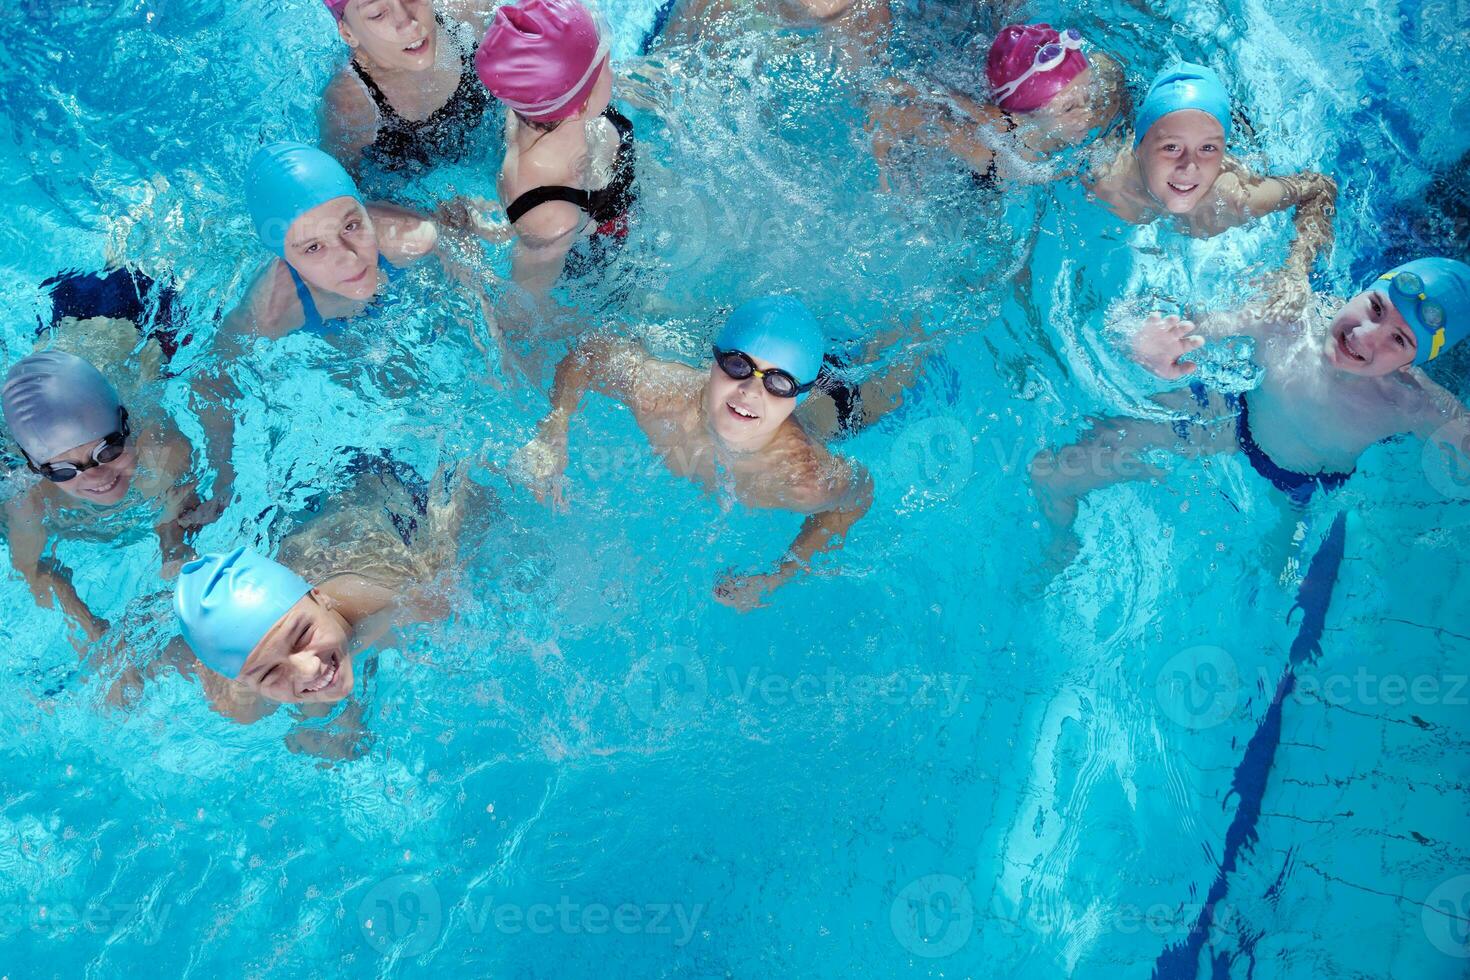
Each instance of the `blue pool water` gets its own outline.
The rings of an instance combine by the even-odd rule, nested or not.
[[[945,160],[914,158],[906,193],[880,195],[856,97],[870,79],[841,70],[816,38],[799,33],[661,53],[647,87],[659,110],[639,109],[645,216],[612,283],[574,294],[590,318],[623,325],[658,351],[695,360],[724,308],[767,290],[798,290],[850,346],[890,319],[922,316],[924,369],[907,408],[842,447],[874,474],[876,502],[841,553],[746,616],[710,601],[722,570],[761,570],[791,541],[799,519],[732,505],[667,476],[624,410],[594,398],[573,429],[570,512],[551,515],[502,476],[546,402],[469,336],[473,310],[431,271],[406,276],[377,330],[333,347],[305,335],[253,350],[240,376],[237,503],[199,538],[201,551],[243,540],[271,549],[312,494],[342,485],[349,450],[386,448],[421,471],[473,456],[499,503],[461,552],[457,615],[378,653],[354,700],[372,740],[363,758],[332,764],[285,748],[298,723],[285,711],[247,728],[208,711],[195,682],[166,672],[126,711],[103,703],[116,669],[81,665],[57,612],[36,608],[18,574],[1,585],[0,976],[665,976],[1462,978],[1470,961],[1469,685],[1470,486],[1411,440],[1374,448],[1344,492],[1297,518],[1238,458],[1174,462],[1165,481],[1117,485],[1082,505],[1080,556],[1055,576],[1025,463],[1101,414],[1157,414],[1117,351],[1116,329],[1141,308],[1227,305],[1283,255],[1291,224],[1281,216],[1203,243],[1113,221],[1067,184],[988,202]],[[184,375],[207,360],[212,317],[235,303],[262,258],[237,194],[244,163],[263,139],[310,136],[319,92],[341,55],[316,2],[74,5],[35,0],[4,37],[0,302],[6,363],[30,351],[45,276],[115,254],[178,276],[200,337],[175,366]],[[1074,24],[1124,60],[1134,89],[1172,54],[1208,59],[1227,70],[1254,129],[1242,155],[1277,171],[1318,168],[1339,177],[1338,241],[1319,282],[1340,295],[1388,260],[1464,243],[1467,220],[1433,190],[1465,152],[1470,14],[1461,4],[1272,3],[1028,6],[1026,17]],[[73,542],[57,550],[127,661],[145,664],[174,630],[153,537],[134,533],[104,552]],[[974,79],[975,32],[997,27],[967,5],[918,0],[898,8],[900,63],[958,84]],[[409,204],[492,189],[499,137],[489,125],[477,158],[392,190]],[[607,0],[621,55],[637,50],[656,3]],[[147,389],[193,433],[183,377]],[[1438,376],[1463,397],[1470,393],[1463,351]]]

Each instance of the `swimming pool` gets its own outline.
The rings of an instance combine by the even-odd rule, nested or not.
[[[741,616],[709,600],[720,571],[763,567],[791,538],[798,519],[728,505],[666,475],[623,411],[595,398],[573,430],[572,511],[551,515],[498,475],[545,406],[481,353],[452,315],[391,303],[385,329],[336,349],[304,336],[255,350],[242,380],[237,502],[198,544],[279,541],[283,517],[341,476],[348,448],[386,449],[422,470],[483,451],[500,508],[465,551],[460,613],[379,655],[357,690],[372,744],[364,758],[335,765],[285,750],[286,716],[242,728],[208,711],[193,682],[165,676],[127,713],[103,707],[105,689],[14,575],[0,589],[0,721],[10,733],[0,771],[0,970],[9,975],[438,975],[448,968],[495,976],[1464,976],[1470,944],[1465,606],[1470,489],[1411,442],[1375,448],[1344,492],[1311,512],[1300,550],[1280,499],[1238,459],[1177,463],[1165,482],[1116,486],[1083,505],[1081,556],[1053,579],[1025,462],[1102,412],[1148,412],[1143,379],[1122,368],[1110,331],[1139,305],[1224,303],[1283,249],[1291,225],[1281,216],[1203,243],[1112,222],[1071,187],[1022,193],[998,207],[941,160],[914,160],[915,195],[880,196],[849,77],[815,45],[754,35],[707,55],[672,51],[652,89],[670,122],[644,109],[646,215],[623,270],[645,288],[580,294],[588,315],[624,323],[662,352],[698,358],[722,307],[763,291],[796,289],[852,343],[886,319],[922,313],[929,359],[909,407],[843,446],[875,475],[876,505],[822,574],[782,589],[770,607]],[[236,299],[260,258],[237,192],[245,160],[261,140],[312,133],[313,99],[339,54],[315,2],[24,6],[2,78],[9,133],[0,161],[13,209],[0,237],[6,363],[29,351],[41,280],[63,265],[96,266],[107,247],[178,273],[200,329]],[[1280,169],[1334,170],[1345,192],[1324,286],[1347,290],[1385,257],[1465,239],[1464,218],[1416,198],[1467,150],[1464,5],[1314,5],[1279,11],[1249,3],[1094,4],[1081,16],[1040,4],[1027,17],[1073,23],[1124,57],[1135,86],[1171,53],[1224,59],[1256,131],[1250,150]],[[74,545],[59,555],[140,662],[174,630],[151,538],[137,534],[98,559]],[[1250,752],[1303,621],[1296,595],[1338,509],[1346,512],[1343,558],[1317,657],[1280,705],[1280,736]],[[967,31],[984,23],[924,0],[900,17],[900,46],[964,76]],[[492,183],[496,135],[486,132],[485,160],[446,169],[400,191],[411,202]],[[1261,805],[1221,897],[1209,898],[1254,775]],[[623,50],[633,50],[655,4],[607,4]],[[1207,903],[1216,923],[1197,962],[1177,963]],[[186,419],[184,383],[172,380],[157,395]],[[427,272],[402,284],[409,298],[443,289]],[[1463,350],[1445,373],[1465,392]]]

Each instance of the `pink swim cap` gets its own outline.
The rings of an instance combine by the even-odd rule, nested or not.
[[[591,11],[575,0],[521,0],[514,4],[500,7],[475,56],[476,69],[482,82],[495,97],[526,118],[546,122],[564,119],[576,114],[586,102],[609,55]]]
[[[324,0],[324,4],[336,19],[340,20],[343,18],[347,4],[350,0]]]
[[[987,57],[986,72],[992,93],[1025,74],[1033,65],[1038,50],[1048,44],[1061,41],[1061,34],[1046,23],[1007,26],[993,41]],[[1069,83],[1088,68],[1088,61],[1080,50],[1068,49],[1058,67],[1033,74],[1011,93],[997,103],[1004,111],[1029,112],[1045,106]]]

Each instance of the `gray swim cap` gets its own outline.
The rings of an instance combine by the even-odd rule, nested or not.
[[[116,390],[94,366],[81,358],[60,351],[50,350],[28,356],[11,367],[0,396],[5,421],[13,437],[33,462],[39,464],[75,447],[98,441],[118,430],[120,401]]]

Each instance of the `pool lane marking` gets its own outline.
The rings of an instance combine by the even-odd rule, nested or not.
[[[1224,853],[1206,900],[1188,936],[1179,944],[1166,947],[1157,960],[1152,975],[1153,980],[1194,980],[1198,975],[1200,953],[1208,939],[1217,904],[1225,897],[1229,886],[1229,874],[1236,868],[1238,859],[1258,840],[1256,828],[1270,771],[1281,736],[1283,703],[1295,687],[1297,668],[1313,663],[1321,653],[1321,640],[1345,545],[1345,512],[1338,512],[1321,546],[1313,557],[1297,595],[1296,604],[1288,614],[1288,622],[1297,608],[1303,612],[1300,628],[1290,648],[1289,659],[1268,709],[1232,778],[1231,793],[1239,797],[1239,805],[1226,834]],[[1224,961],[1212,963],[1211,975],[1218,976]],[[1257,937],[1253,937],[1242,952],[1248,951]]]

